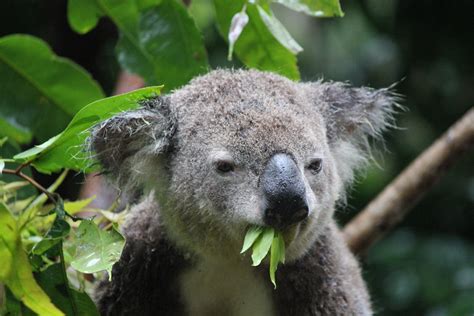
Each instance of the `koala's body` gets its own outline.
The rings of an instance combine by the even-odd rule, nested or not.
[[[345,186],[352,180],[354,170],[363,163],[369,137],[378,135],[390,121],[394,98],[387,89],[352,88],[340,83],[297,83],[277,75],[258,71],[230,70],[216,70],[193,81],[170,95],[145,101],[140,109],[121,113],[95,127],[91,137],[91,146],[104,168],[123,191],[144,191],[142,201],[134,206],[123,228],[127,242],[120,261],[113,268],[112,281],[103,280],[96,290],[96,299],[101,313],[106,315],[372,315],[369,296],[356,260],[347,248],[333,219],[336,202],[344,197]],[[270,283],[267,263],[252,268],[249,255],[241,255],[240,250],[246,232],[251,225],[270,226],[283,232],[286,246],[286,263],[277,267],[277,289]]]

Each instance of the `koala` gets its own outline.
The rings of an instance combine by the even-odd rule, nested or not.
[[[90,137],[90,146],[105,172],[117,187],[132,196],[141,196],[132,208],[123,227],[126,243],[120,260],[114,265],[111,280],[104,280],[96,287],[95,298],[102,315],[372,315],[371,302],[356,259],[347,247],[333,218],[333,214],[339,202],[345,200],[345,193],[354,176],[354,171],[360,168],[370,155],[369,139],[377,137],[391,124],[397,96],[388,89],[354,88],[345,83],[331,82],[295,82],[275,74],[253,70],[215,70],[193,80],[187,85],[165,96],[144,100],[140,108],[120,113],[94,127]],[[251,225],[270,226],[282,232],[286,246],[286,263],[277,267],[277,289],[271,284],[268,275],[268,261],[254,268],[249,255],[240,254],[244,236]]]

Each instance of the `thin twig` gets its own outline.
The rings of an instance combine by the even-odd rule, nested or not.
[[[8,174],[15,175],[25,180],[31,184],[48,197],[52,202],[56,204],[57,203],[57,199],[55,195],[55,194],[50,192],[35,180],[22,172],[21,171],[22,168],[26,166],[22,165],[15,170],[11,169],[3,169],[2,172],[4,174]]]
[[[424,193],[430,189],[447,169],[467,151],[474,145],[474,108],[471,108],[468,112],[426,150],[400,174],[362,211],[343,228],[344,237],[353,253],[362,253],[401,220],[416,203]]]

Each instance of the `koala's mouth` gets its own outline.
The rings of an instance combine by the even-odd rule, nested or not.
[[[285,241],[286,246],[288,247],[292,242],[296,240],[299,234],[301,229],[302,223],[296,223],[286,228],[282,231],[283,237]]]

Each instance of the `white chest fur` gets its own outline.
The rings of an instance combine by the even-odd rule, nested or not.
[[[270,315],[274,315],[274,311],[271,296],[272,287],[264,284],[265,280],[257,275],[256,269],[250,266],[248,262],[230,263],[226,261],[212,262],[205,262],[203,261],[191,269],[183,273],[180,278],[180,285],[187,311],[189,316],[220,315],[238,316],[259,315],[263,316]]]

